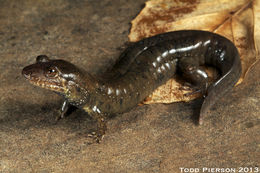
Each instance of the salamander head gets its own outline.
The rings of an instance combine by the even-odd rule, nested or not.
[[[66,94],[70,88],[78,83],[82,77],[82,74],[78,68],[72,64],[66,61],[62,60],[51,60],[45,55],[41,55],[36,58],[36,63],[25,67],[22,71],[22,73],[27,80],[31,83],[37,86],[57,92],[62,94]]]

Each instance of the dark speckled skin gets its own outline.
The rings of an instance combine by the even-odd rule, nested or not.
[[[221,96],[232,88],[240,77],[241,69],[241,65],[239,55],[237,50],[233,43],[227,39],[219,35],[204,31],[186,30],[188,31],[178,31],[166,33],[154,36],[135,43],[124,51],[112,70],[106,73],[103,78],[95,78],[79,69],[71,63],[61,60],[49,60],[48,56],[42,55],[37,57],[37,62],[24,68],[22,73],[31,83],[57,92],[64,96],[65,100],[62,109],[62,118],[69,104],[74,105],[83,109],[98,120],[100,130],[98,134],[98,141],[105,132],[105,119],[109,114],[122,113],[134,107],[143,100],[159,86],[163,84],[176,73],[179,73],[199,89],[205,97],[200,114],[200,123],[202,123],[203,116],[206,115],[210,108]],[[199,66],[209,65],[218,69],[220,73],[220,78],[209,86],[207,73]]]

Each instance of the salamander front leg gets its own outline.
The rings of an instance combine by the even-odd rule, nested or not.
[[[64,118],[65,114],[67,111],[69,107],[69,102],[66,100],[65,100],[62,105],[62,107],[60,111],[60,114],[56,117],[56,121],[60,120],[60,119]]]
[[[107,129],[105,117],[105,115],[101,113],[93,112],[89,114],[93,119],[97,120],[97,131],[90,134],[88,136],[92,138],[98,143],[100,143],[100,142],[103,138]]]

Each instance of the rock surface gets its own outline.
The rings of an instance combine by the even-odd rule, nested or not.
[[[53,58],[62,58],[75,64],[93,74],[100,74],[113,65],[127,40],[130,27],[130,22],[142,8],[145,0],[137,0],[133,1],[121,0],[114,1],[110,0],[95,1],[91,0],[82,1],[74,0],[41,0],[37,1],[1,0],[0,13],[0,96],[0,172],[126,172],[181,172],[181,168],[198,168],[202,171],[202,167],[213,168],[221,168],[258,167],[260,162],[260,132],[259,128],[260,96],[260,62],[256,63],[247,76],[244,82],[235,88],[220,101],[205,120],[202,126],[197,125],[197,116],[202,100],[198,99],[189,103],[159,104],[139,106],[129,112],[112,118],[108,123],[108,131],[101,144],[92,144],[86,134],[95,128],[95,122],[81,110],[74,111],[67,117],[55,124],[55,119],[62,102],[61,98],[49,91],[31,85],[21,76],[21,71],[24,66],[34,62],[37,55],[45,54]]]

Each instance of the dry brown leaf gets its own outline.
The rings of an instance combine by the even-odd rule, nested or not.
[[[242,66],[242,74],[238,83],[242,82],[243,78],[250,67],[259,58],[260,42],[260,2],[256,0],[207,0],[151,0],[146,3],[145,8],[140,13],[132,22],[132,27],[129,36],[129,40],[133,42],[161,33],[178,30],[189,29],[205,30],[217,33],[226,37],[234,42],[240,53]],[[146,99],[145,104],[156,103],[169,103],[181,101],[188,101],[199,96],[197,95],[184,96],[184,94],[189,93],[190,91],[182,87],[182,84],[174,79],[171,79],[164,85],[160,87]]]

